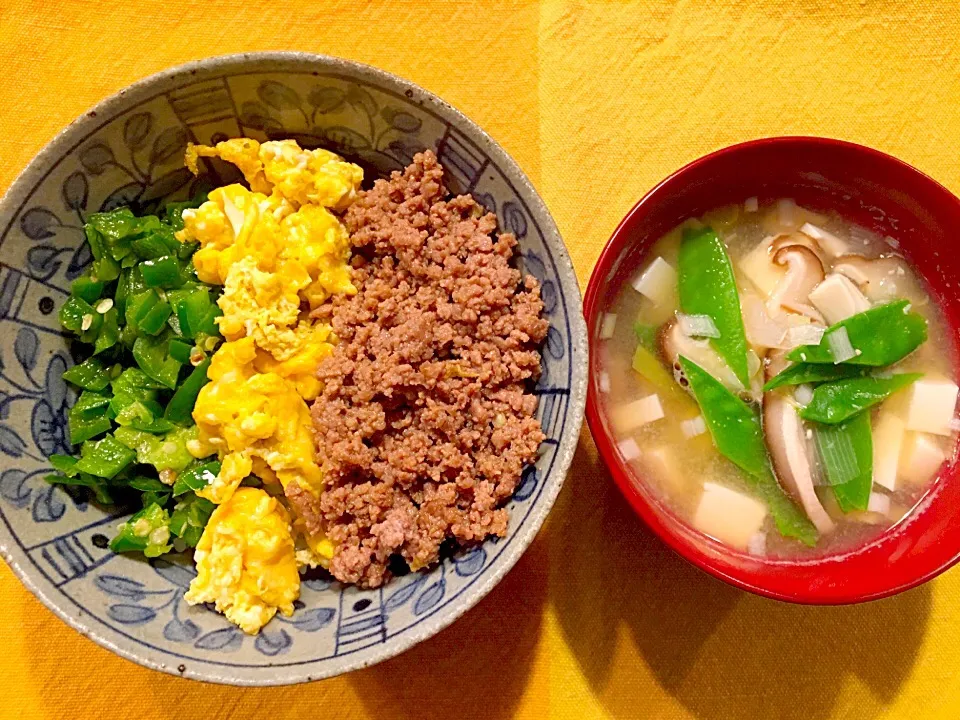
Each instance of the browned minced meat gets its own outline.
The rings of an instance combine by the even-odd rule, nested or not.
[[[509,265],[517,244],[512,234],[492,238],[497,218],[486,212],[469,196],[450,198],[442,182],[444,174],[433,153],[417,154],[412,165],[360,195],[344,216],[354,247],[354,297],[339,296],[315,313],[332,324],[340,343],[317,371],[325,387],[312,407],[318,450],[327,485],[318,502],[301,492],[296,503],[313,529],[321,527],[337,545],[330,572],[341,581],[376,587],[389,578],[388,561],[397,553],[414,569],[436,562],[442,542],[451,537],[463,546],[505,533],[509,514],[503,506],[515,490],[523,468],[534,460],[544,436],[535,414],[537,400],[527,387],[540,373],[539,347],[548,329],[537,282]]]

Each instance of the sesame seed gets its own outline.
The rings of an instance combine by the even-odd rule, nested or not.
[[[84,331],[88,330],[91,326],[93,321],[93,316],[90,314],[84,314],[82,317],[81,326],[81,330]]]
[[[98,313],[103,314],[107,313],[114,305],[114,300],[107,298],[102,300],[97,304],[96,309]]]

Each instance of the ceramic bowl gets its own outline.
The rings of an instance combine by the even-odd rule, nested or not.
[[[636,270],[652,243],[684,220],[755,195],[766,201],[787,196],[814,210],[833,210],[861,225],[898,239],[903,253],[926,280],[933,297],[939,302],[954,343],[954,363],[960,354],[960,293],[960,255],[954,250],[960,219],[960,200],[929,177],[893,157],[859,145],[824,138],[788,137],[754,141],[723,149],[691,163],[657,185],[627,215],[608,242],[591,276],[584,302],[591,342],[587,419],[603,459],[626,498],[646,524],[671,547],[700,568],[740,588],[778,599],[815,604],[844,604],[880,598],[914,587],[950,567],[960,559],[960,484],[955,457],[941,468],[937,481],[908,518],[856,552],[810,560],[789,562],[745,555],[694,530],[657,499],[642,480],[624,466],[598,399],[600,315],[613,304],[619,289]]]
[[[517,561],[542,524],[561,487],[577,443],[585,403],[586,336],[577,281],[565,247],[545,205],[517,164],[480,128],[448,104],[410,82],[355,62],[301,53],[260,53],[208,59],[162,72],[118,92],[69,125],[23,170],[0,204],[0,320],[4,339],[0,358],[0,553],[27,587],[63,620],[104,647],[146,666],[190,678],[241,685],[286,684],[327,677],[381,661],[438,632],[478,602]],[[257,637],[248,636],[206,607],[190,607],[181,599],[195,572],[188,557],[165,558],[148,562],[111,553],[106,545],[122,517],[88,503],[86,497],[45,483],[48,454],[69,452],[65,413],[73,399],[60,374],[72,362],[56,316],[72,282],[91,259],[81,227],[90,213],[129,204],[138,212],[154,212],[164,201],[190,197],[197,183],[182,166],[186,142],[210,143],[241,135],[259,139],[292,137],[305,145],[331,148],[362,165],[369,173],[382,175],[410,164],[413,154],[428,147],[437,152],[452,191],[473,193],[519,239],[522,269],[540,279],[550,330],[544,349],[538,414],[547,436],[537,464],[527,469],[511,503],[508,535],[452,557],[431,570],[409,574],[371,592],[324,581],[306,581],[294,616],[274,619]],[[226,165],[214,164],[215,183],[233,180]]]

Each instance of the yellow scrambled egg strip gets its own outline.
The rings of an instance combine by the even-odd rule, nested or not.
[[[254,488],[241,488],[227,501],[214,510],[195,551],[197,574],[184,598],[191,604],[214,602],[216,609],[247,633],[256,633],[279,611],[286,616],[293,614],[294,602],[298,597],[300,581],[295,556],[289,515],[281,504],[262,490]]]
[[[235,185],[215,189],[199,209],[184,212],[184,228],[177,238],[201,244],[192,259],[201,281],[222,285],[220,329],[226,340],[213,356],[208,374],[210,382],[200,391],[193,413],[201,437],[189,448],[198,458],[216,452],[221,459],[221,473],[197,494],[218,504],[197,549],[198,576],[190,586],[191,603],[212,601],[247,632],[256,632],[279,609],[283,613],[300,592],[296,564],[327,564],[334,548],[325,537],[308,535],[298,517],[292,524],[285,508],[263,491],[239,486],[252,473],[269,485],[286,487],[293,482],[316,496],[322,488],[322,474],[315,460],[308,403],[321,390],[314,370],[335,342],[330,326],[310,321],[307,310],[316,308],[334,293],[355,293],[348,266],[350,243],[346,230],[328,208],[341,208],[354,197],[362,179],[361,169],[324,150],[304,151],[292,141],[260,143],[246,138],[221,142],[215,147],[189,146],[186,165],[196,172],[199,157],[219,157],[238,166],[252,188]],[[283,541],[269,554],[250,539],[275,532]],[[234,558],[254,547],[263,561],[235,567]],[[273,589],[257,597],[250,587]]]

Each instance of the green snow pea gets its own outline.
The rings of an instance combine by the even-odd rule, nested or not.
[[[893,364],[909,354],[927,339],[927,322],[922,316],[909,310],[909,300],[897,300],[854,315],[831,326],[825,333],[819,345],[809,345],[796,348],[787,355],[790,361],[812,363],[835,363],[828,339],[842,328],[846,329],[849,341],[858,354],[843,362],[847,364],[878,367]]]
[[[684,313],[698,315],[709,315],[721,335],[713,339],[709,341],[745,387],[749,385],[749,374],[747,358],[747,344],[734,273],[723,242],[711,228],[685,229],[680,247],[678,278],[680,307]]]
[[[803,419],[829,424],[839,423],[881,402],[894,393],[908,386],[921,377],[919,373],[894,374],[891,378],[865,377],[843,379],[823,384],[814,389],[812,401],[799,412]]]
[[[814,383],[828,382],[841,379],[861,376],[868,372],[868,368],[841,364],[837,365],[829,364],[814,364],[800,362],[785,369],[766,383],[763,387],[763,391],[766,392],[780,387]]]
[[[869,413],[861,413],[841,423],[833,425],[817,425],[814,430],[817,446],[824,465],[826,482],[830,485],[843,512],[867,509],[872,485],[873,465],[872,435]]]
[[[755,491],[768,505],[779,532],[785,536],[795,538],[810,546],[816,543],[817,531],[803,513],[788,497],[778,483],[770,465],[758,412],[730,391],[711,375],[687,358],[680,356],[680,362],[691,389],[700,407],[706,424],[719,452],[745,471]]]

